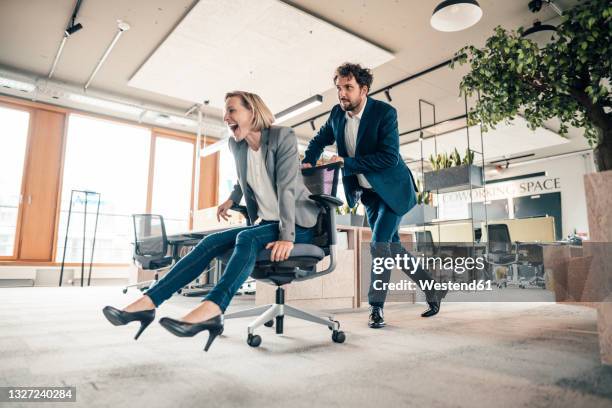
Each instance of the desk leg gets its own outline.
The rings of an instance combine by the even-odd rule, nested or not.
[[[608,302],[602,302],[598,308],[598,330],[601,360],[602,364],[612,365],[612,299],[608,299]]]

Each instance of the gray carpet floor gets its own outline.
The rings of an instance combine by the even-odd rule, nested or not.
[[[348,337],[344,344],[333,344],[328,328],[286,318],[284,336],[277,336],[271,328],[262,327],[259,331],[264,341],[258,349],[246,345],[246,326],[250,319],[228,320],[223,336],[217,339],[208,353],[202,351],[206,334],[184,339],[173,336],[156,323],[150,326],[138,341],[133,340],[137,324],[121,327],[110,326],[101,313],[102,307],[108,304],[121,307],[138,296],[137,290],[123,295],[119,287],[76,287],[46,288],[0,288],[0,386],[77,386],[77,403],[55,403],[51,406],[116,407],[377,407],[612,407],[612,368],[600,366],[595,311],[587,308],[546,303],[445,303],[440,314],[432,319],[419,318],[423,304],[390,304],[385,308],[388,327],[377,331],[366,328],[368,309],[342,311],[335,313]],[[198,304],[199,299],[175,296],[158,309],[158,316],[179,317]],[[253,306],[253,296],[236,297],[229,311]],[[24,404],[0,403],[0,406],[28,406]]]

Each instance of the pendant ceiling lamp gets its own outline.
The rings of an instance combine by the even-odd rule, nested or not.
[[[470,27],[477,23],[481,18],[483,13],[477,1],[473,0],[445,0],[438,4],[433,13],[430,22],[432,27],[439,31],[450,32],[460,31]]]

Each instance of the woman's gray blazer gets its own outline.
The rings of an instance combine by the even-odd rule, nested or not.
[[[279,240],[290,241],[295,241],[295,224],[308,228],[315,225],[320,210],[316,203],[308,198],[311,193],[304,184],[301,172],[297,147],[297,139],[293,130],[288,127],[272,126],[261,131],[261,141],[262,157],[264,158],[267,172],[275,188],[278,199],[279,213]],[[239,204],[244,195],[249,217],[254,222],[257,218],[258,207],[255,196],[247,182],[247,153],[248,145],[245,140],[237,143],[234,139],[229,138],[229,147],[235,158],[238,180],[229,198],[236,204]]]

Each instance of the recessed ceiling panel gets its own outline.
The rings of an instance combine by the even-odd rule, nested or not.
[[[333,71],[340,64],[346,61],[357,62],[369,68],[374,68],[392,59],[394,54],[278,0],[201,0],[187,15],[130,80],[129,85],[135,87],[194,102],[209,100],[211,106],[221,108],[224,102],[223,97],[226,92],[239,89],[258,93],[274,112],[279,112],[317,93],[321,93],[331,88]]]

